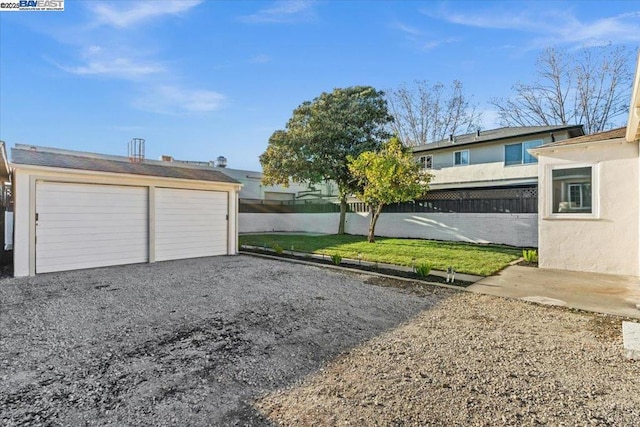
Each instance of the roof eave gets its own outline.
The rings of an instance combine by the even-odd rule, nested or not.
[[[608,143],[621,143],[627,141],[623,136],[618,138],[614,138],[599,140],[587,141],[579,143],[560,145],[553,145],[541,146],[533,148],[527,150],[530,154],[537,158],[539,154],[548,152],[561,151],[566,151],[577,147],[579,148],[592,145],[598,145]]]
[[[4,141],[0,141],[0,154],[1,158],[0,173],[0,177],[5,181],[11,181],[11,176],[10,172],[11,170],[6,151],[6,147]]]
[[[639,141],[640,137],[640,53],[639,51],[633,87],[626,134],[626,140],[629,142]]]
[[[195,183],[201,185],[214,185],[239,189],[245,185],[234,180],[234,182],[224,181],[201,180],[197,179],[183,178],[167,177],[156,175],[151,175],[127,173],[114,172],[91,170],[38,165],[26,163],[18,163],[12,162],[8,164],[11,170],[20,170],[39,171],[61,173],[83,175],[88,175],[108,177],[112,177],[116,176],[125,179],[150,180],[155,179],[167,182],[172,181],[177,181],[187,183]]]
[[[448,144],[444,141],[439,141],[431,144],[437,144],[444,143],[445,145],[430,147],[427,145],[417,146],[413,148],[413,154],[417,153],[442,149],[453,148],[451,147],[488,143],[492,143],[515,138],[520,138],[557,132],[565,131],[569,131],[580,128],[583,130],[583,125],[577,124],[579,125],[569,125],[560,127],[555,129],[551,129],[540,131],[529,132],[507,136],[492,138],[484,140],[473,140],[465,142],[452,142]]]

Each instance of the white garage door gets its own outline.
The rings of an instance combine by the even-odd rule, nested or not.
[[[155,257],[157,261],[199,257],[227,254],[228,228],[227,224],[228,204],[228,192],[156,188],[155,231]]]
[[[148,188],[102,185],[43,182],[37,181],[36,189],[36,273],[59,271],[144,262],[148,262]]]

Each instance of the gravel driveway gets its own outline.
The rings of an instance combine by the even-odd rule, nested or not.
[[[640,426],[640,362],[625,359],[622,352],[621,319],[613,316],[593,314],[470,293],[459,293],[397,328],[382,334],[341,356],[294,387],[274,392],[260,399],[256,404],[272,420],[282,426],[314,425],[425,426]]]
[[[254,398],[293,385],[340,354],[410,319],[456,293],[437,289],[418,293],[364,283],[375,279],[362,275],[347,275],[316,267],[267,260],[246,256],[231,256],[146,264],[41,275],[36,277],[0,280],[0,425],[266,425],[270,423],[252,407]]]

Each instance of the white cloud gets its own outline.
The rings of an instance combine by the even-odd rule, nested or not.
[[[397,21],[391,24],[391,28],[397,29],[403,34],[406,39],[420,50],[430,50],[445,44],[453,43],[458,41],[458,39],[453,37],[441,38],[433,38],[429,39],[422,30]]]
[[[397,29],[406,34],[410,36],[421,36],[423,32],[418,29],[405,24],[400,22],[395,22],[391,24],[391,27]]]
[[[560,28],[556,29],[557,34],[561,35],[563,40],[567,43],[580,43],[586,45],[604,45],[610,43],[619,43],[636,42],[640,41],[640,12],[635,12],[607,18],[603,18],[587,24],[582,23],[574,19],[570,21],[570,25],[565,28]]]
[[[174,85],[164,85],[148,89],[144,94],[134,101],[134,107],[150,112],[166,114],[198,113],[209,112],[220,109],[226,97],[218,92],[201,89],[190,89],[184,88]]]
[[[294,23],[306,20],[313,16],[312,5],[314,4],[310,1],[303,0],[289,1],[276,1],[273,6],[262,9],[254,14],[242,16],[238,18],[241,22],[248,23]]]
[[[450,37],[449,38],[441,39],[431,40],[424,42],[422,42],[421,46],[423,50],[428,50],[433,49],[440,46],[444,44],[448,44],[453,43],[458,41],[458,39]]]
[[[271,62],[271,57],[265,54],[258,54],[249,59],[251,63],[259,64],[262,64]]]
[[[534,13],[530,11],[503,11],[489,10],[475,13],[455,12],[442,9],[436,13],[422,11],[427,15],[452,23],[467,26],[490,29],[499,29],[520,31],[540,35],[531,42],[535,47],[546,46],[550,44],[559,44],[581,46],[596,46],[609,44],[635,42],[640,41],[640,12],[627,13],[615,16],[597,19],[592,21],[582,21],[568,11],[547,10],[539,13]]]
[[[435,14],[424,12],[427,14],[434,17],[442,19],[451,23],[467,26],[494,29],[516,29],[530,31],[547,31],[546,27],[551,26],[549,23],[542,21],[544,28],[540,28],[540,22],[536,19],[523,12],[516,13],[512,12],[497,12],[493,10],[482,13],[467,14],[463,12],[453,12],[445,11]]]
[[[164,68],[155,64],[150,64],[136,63],[128,58],[116,58],[110,61],[88,61],[85,65],[75,66],[65,66],[59,65],[60,68],[70,73],[78,75],[99,75],[127,79],[136,79],[143,76],[163,72]]]
[[[61,69],[72,74],[88,76],[92,75],[117,78],[128,80],[135,80],[148,75],[161,73],[166,71],[164,66],[160,64],[142,60],[130,56],[121,52],[112,52],[98,45],[90,45],[84,48],[80,55],[83,61],[81,65],[72,66],[56,64]]]
[[[146,20],[168,14],[178,14],[186,11],[202,3],[202,0],[167,0],[163,1],[140,1],[129,3],[128,1],[125,8],[119,5],[103,3],[93,4],[90,7],[99,23],[116,27],[123,28],[132,26]]]

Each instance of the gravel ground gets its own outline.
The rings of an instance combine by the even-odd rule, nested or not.
[[[0,425],[270,425],[252,404],[257,397],[296,384],[340,355],[395,327],[456,294],[452,291],[432,288],[402,289],[372,285],[365,282],[387,283],[365,275],[341,274],[326,269],[242,256],[198,259],[49,274],[19,279],[7,278],[0,280]]]
[[[475,294],[459,293],[396,329],[383,334],[337,358],[324,368],[290,389],[272,392],[256,403],[268,418],[281,425],[485,425],[571,425],[640,426],[640,363],[627,360],[623,357],[620,318],[586,313]]]

